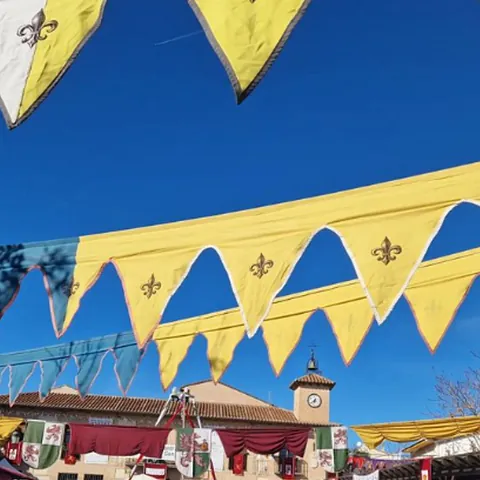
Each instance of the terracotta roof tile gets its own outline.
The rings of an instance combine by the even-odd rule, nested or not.
[[[290,386],[290,389],[294,390],[302,385],[308,386],[309,385],[318,385],[325,386],[331,389],[335,386],[335,382],[327,378],[315,373],[312,373],[305,375],[294,380]]]
[[[44,401],[40,401],[38,393],[22,393],[15,402],[14,407],[19,408],[23,407],[43,409],[70,410],[107,413],[112,412],[123,414],[134,414],[158,416],[165,405],[165,400],[160,399],[94,395],[88,395],[82,400],[78,394],[52,393],[46,397]],[[264,424],[304,425],[317,426],[330,424],[320,423],[309,423],[301,422],[297,419],[292,411],[272,406],[257,406],[203,402],[197,402],[199,416],[203,419],[246,422],[254,422]],[[0,395],[0,406],[9,406],[8,395]],[[172,403],[167,412],[167,416],[172,414],[174,409]]]

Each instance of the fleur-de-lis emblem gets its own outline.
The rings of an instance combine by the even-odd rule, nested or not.
[[[58,26],[58,22],[54,19],[46,23],[46,18],[43,8],[31,19],[31,24],[21,26],[17,31],[17,35],[22,38],[22,43],[27,43],[32,48],[40,41],[46,40],[48,34],[49,34],[56,30]]]
[[[68,297],[74,295],[80,286],[80,282],[74,282],[73,278],[70,283],[69,281],[65,282],[62,286],[62,290],[64,294]]]
[[[145,296],[149,299],[154,295],[158,292],[157,291],[161,288],[161,282],[157,282],[155,277],[153,273],[152,274],[147,283],[146,283],[141,286],[141,290],[143,291]]]
[[[386,266],[392,261],[396,260],[397,256],[402,253],[402,248],[398,245],[392,245],[392,244],[388,237],[385,237],[380,247],[378,247],[372,250],[371,253],[373,256],[377,257],[377,260],[383,262]]]
[[[261,278],[268,273],[270,268],[274,267],[274,262],[271,260],[266,260],[265,256],[261,253],[257,260],[257,262],[250,267],[250,273],[251,271],[255,277],[256,275],[259,279]]]

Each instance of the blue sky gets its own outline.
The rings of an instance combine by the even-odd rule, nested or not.
[[[200,29],[186,2],[144,0],[133,10],[126,2],[109,2],[102,26],[53,93],[25,124],[11,132],[0,126],[0,150],[2,170],[2,243],[42,240],[142,226],[232,211],[333,192],[472,162],[479,159],[478,125],[480,70],[480,6],[477,1],[430,0],[414,1],[368,0],[314,1],[272,69],[251,97],[238,108],[224,70],[203,34],[156,48],[155,43]],[[302,340],[278,380],[271,371],[261,336],[242,343],[223,381],[288,408],[293,405],[289,382],[303,373],[312,340],[318,345],[317,355],[324,374],[338,382],[333,394],[331,418],[345,424],[421,418],[428,412],[436,372],[458,375],[472,363],[470,352],[478,348],[479,316],[478,285],[474,286],[436,355],[431,356],[421,339],[404,299],[384,325],[372,329],[351,367],[343,366],[334,338],[322,312],[308,322]],[[26,278],[17,300],[1,321],[2,352],[55,344],[41,275],[35,271]],[[235,305],[225,273],[215,252],[204,252],[166,311],[165,322]],[[128,330],[130,326],[119,279],[110,265],[86,297],[65,341]],[[352,264],[333,233],[325,231],[316,236],[284,290],[285,294],[349,279],[354,277]],[[453,211],[428,253],[428,258],[480,246],[480,211],[468,204]],[[151,347],[129,394],[160,397],[156,351]],[[177,385],[208,377],[204,340],[198,337],[179,373]],[[97,393],[118,393],[109,358],[93,390]],[[72,383],[74,368],[71,364],[58,383]],[[27,385],[30,390],[38,384],[38,372]]]

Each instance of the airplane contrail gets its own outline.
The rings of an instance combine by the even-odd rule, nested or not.
[[[190,33],[174,37],[170,39],[160,42],[154,44],[154,46],[160,46],[177,41],[183,39],[187,38],[203,33],[203,30],[199,30]]]

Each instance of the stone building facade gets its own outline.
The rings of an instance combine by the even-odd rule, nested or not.
[[[332,381],[316,373],[311,373],[295,380],[290,387],[293,391],[294,401],[294,411],[279,408],[225,384],[208,381],[188,385],[197,402],[198,409],[204,428],[218,428],[224,427],[237,428],[269,428],[305,426],[313,427],[331,425],[329,416],[331,391],[335,385]],[[89,423],[132,426],[153,426],[166,402],[160,399],[94,395],[81,399],[76,391],[68,387],[61,387],[56,389],[41,403],[37,393],[21,393],[12,409],[8,404],[8,396],[0,395],[0,415],[65,423]],[[48,469],[30,471],[39,480],[128,480],[135,458],[107,457],[92,453],[81,457],[74,465],[68,465],[61,459]],[[278,470],[278,457],[267,457],[248,453],[245,458],[245,469],[243,474],[244,480],[278,480],[281,476]],[[314,434],[312,430],[304,459],[297,460],[296,478],[318,480],[326,478],[325,472],[311,461],[315,450]],[[215,450],[212,454],[217,480],[232,480],[237,476],[232,473],[232,460],[225,457],[221,442],[213,443]],[[168,464],[168,480],[179,480],[180,476],[174,463],[175,432],[171,431],[163,457]],[[212,477],[210,472],[205,478]]]

